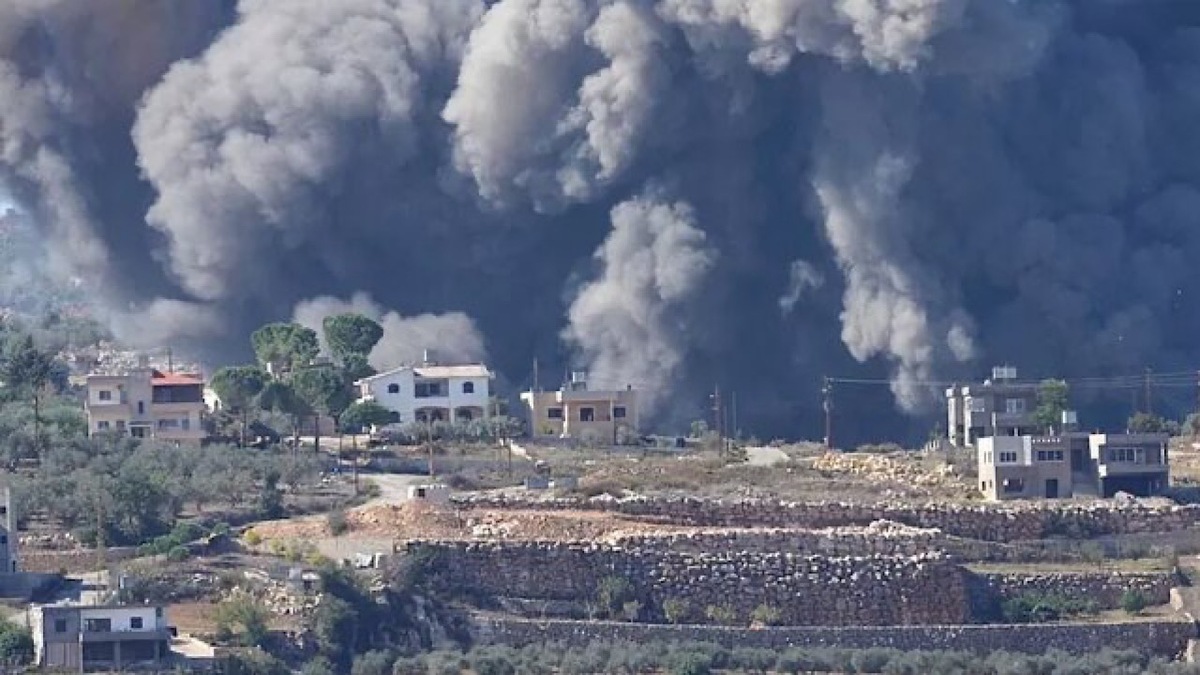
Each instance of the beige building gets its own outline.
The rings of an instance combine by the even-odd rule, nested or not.
[[[1038,433],[1039,429],[1034,417],[1037,406],[1039,383],[1018,381],[1015,367],[1003,366],[992,369],[992,377],[980,384],[952,387],[946,390],[947,406],[947,431],[950,442],[956,447],[966,447],[974,445],[978,439],[991,436],[1015,436]]]
[[[201,418],[206,409],[203,393],[204,383],[202,377],[196,374],[166,373],[147,367],[139,367],[122,374],[94,374],[88,376],[86,405],[89,435],[112,433],[140,438],[152,438],[160,440],[198,442],[205,437]]]
[[[1102,434],[1066,433],[1056,436],[996,436],[977,439],[979,487],[985,497],[994,500],[1088,496],[1111,497],[1120,491],[1139,496],[1159,495],[1169,484],[1168,436],[1164,434]]]
[[[520,394],[530,425],[530,434],[535,437],[547,437],[593,439],[598,442],[617,443],[622,432],[636,433],[639,427],[637,393],[631,386],[616,390],[595,390],[588,388],[586,373],[573,373],[569,383],[556,391],[528,391]]]

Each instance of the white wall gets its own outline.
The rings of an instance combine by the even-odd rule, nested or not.
[[[405,369],[370,380],[366,383],[369,393],[377,403],[399,414],[401,423],[408,423],[415,420],[415,411],[420,408],[437,407],[450,409],[452,416],[454,408],[465,407],[476,407],[482,409],[486,415],[490,392],[490,380],[486,377],[456,377],[448,379],[448,395],[440,397],[415,398],[415,387],[416,379],[412,370]],[[474,384],[474,393],[463,393],[463,385],[466,381]],[[398,393],[388,393],[389,386],[394,384],[398,386]]]

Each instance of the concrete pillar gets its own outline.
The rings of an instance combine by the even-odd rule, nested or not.
[[[121,645],[120,641],[114,641],[113,663],[116,670],[120,671],[123,667],[121,653]]]

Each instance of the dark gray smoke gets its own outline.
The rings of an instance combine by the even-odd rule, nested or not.
[[[1200,277],[1189,272],[1200,246],[1200,4],[1187,0],[391,0],[243,0],[237,4],[120,0],[0,0],[0,185],[33,217],[61,269],[92,281],[118,327],[207,352],[210,360],[240,359],[249,328],[309,308],[367,306],[375,316],[395,318],[396,350],[375,360],[410,359],[418,343],[439,336],[463,357],[485,355],[515,384],[526,384],[535,357],[546,385],[573,366],[651,389],[662,411],[699,413],[713,384],[740,392],[742,427],[764,433],[816,434],[820,376],[843,373],[890,378],[892,405],[868,394],[843,393],[838,415],[871,415],[870,437],[911,428],[892,408],[921,412],[938,396],[927,380],[979,375],[994,361],[1014,362],[1028,375],[1077,375],[1196,368]],[[409,331],[414,316],[432,328]]]

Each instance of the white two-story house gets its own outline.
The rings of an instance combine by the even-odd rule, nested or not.
[[[467,421],[486,418],[489,414],[490,383],[494,375],[483,364],[455,365],[424,364],[403,366],[356,381],[359,401],[374,401],[397,414],[399,423],[447,421]]]

